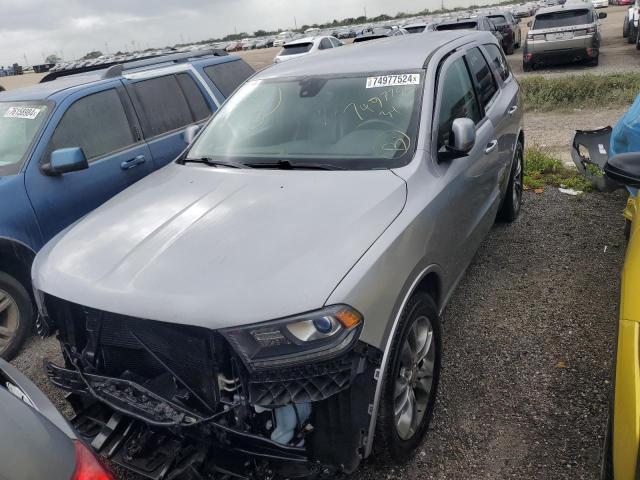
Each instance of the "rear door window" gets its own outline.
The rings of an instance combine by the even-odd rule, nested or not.
[[[497,71],[499,75],[502,79],[504,81],[508,79],[511,73],[510,68],[506,59],[501,49],[497,45],[493,44],[488,44],[484,46],[489,56],[490,62],[495,71]]]
[[[334,48],[342,46],[342,43],[336,38],[331,38],[330,40],[333,45]]]
[[[218,89],[225,98],[229,96],[239,86],[247,79],[255,73],[254,69],[242,60],[237,60],[209,66],[204,68],[205,73]]]
[[[481,119],[480,108],[478,104],[473,85],[463,58],[459,58],[450,65],[445,74],[442,83],[440,106],[438,120],[438,131],[437,144],[439,149],[450,144],[450,138],[453,121],[458,118],[470,118],[477,124]]]
[[[211,115],[211,109],[194,79],[187,73],[181,73],[174,75],[169,75],[136,82],[128,86],[136,109],[140,115],[141,125],[145,138],[150,138],[183,128],[190,124],[200,122]]]
[[[82,148],[88,161],[94,160],[108,154],[125,148],[136,143],[134,135],[119,94],[114,88],[81,98],[71,105],[64,114],[52,136],[47,149],[46,161],[48,161],[48,154],[60,148],[78,147]]]
[[[176,77],[189,106],[191,110],[192,116],[194,121],[198,122],[207,118],[212,114],[211,109],[195,80],[187,73],[179,73]]]
[[[573,10],[561,11],[538,15],[535,19],[533,29],[543,29],[569,26],[584,25],[592,22],[590,11],[587,9],[582,9],[578,10]]]
[[[479,100],[485,108],[493,98],[498,89],[496,82],[491,70],[484,57],[478,48],[474,47],[467,52],[466,57]]]

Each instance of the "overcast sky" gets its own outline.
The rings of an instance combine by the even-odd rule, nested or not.
[[[365,6],[369,17],[383,13],[394,14],[400,11],[417,11],[427,8],[439,8],[441,0],[168,0],[105,0],[0,0],[0,66],[15,62],[23,64],[25,54],[30,64],[42,63],[44,56],[55,53],[66,59],[77,58],[92,50],[113,52],[132,48],[132,41],[138,48],[161,47],[178,43],[218,37],[237,31],[252,32],[259,29],[272,30],[294,26],[294,16],[298,25],[318,23],[348,17],[363,15]],[[475,2],[464,0],[444,0],[447,7],[467,5]]]

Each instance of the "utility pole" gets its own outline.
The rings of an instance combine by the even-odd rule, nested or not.
[[[366,6],[363,7],[364,11],[364,17],[366,21],[367,18],[367,13]]]
[[[108,42],[105,41],[104,46],[105,44],[105,54],[109,54],[109,51]]]
[[[24,62],[25,60],[25,64],[28,68],[29,64],[29,63],[27,59],[26,52],[24,55],[23,53]]]
[[[295,16],[294,15],[294,20],[295,30],[297,30],[298,29],[297,24],[297,20]]]

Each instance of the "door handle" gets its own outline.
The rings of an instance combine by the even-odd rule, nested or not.
[[[510,107],[508,111],[508,115],[512,116],[518,109],[518,105],[513,105],[515,106]]]
[[[132,159],[127,160],[122,162],[121,165],[121,169],[126,170],[132,169],[133,168],[145,162],[146,160],[145,156],[143,155],[139,155]]]
[[[487,146],[485,150],[485,154],[489,154],[493,152],[496,148],[498,145],[498,141],[496,140],[494,140],[487,144]]]

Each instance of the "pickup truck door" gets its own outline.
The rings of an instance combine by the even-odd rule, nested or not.
[[[148,147],[143,141],[130,105],[119,80],[97,90],[77,92],[64,100],[57,107],[29,161],[25,174],[26,190],[38,220],[45,242],[56,234],[118,193],[153,171],[153,164]],[[67,147],[81,147],[89,163],[88,169],[52,176],[44,173],[42,166],[48,162],[52,151]]]

